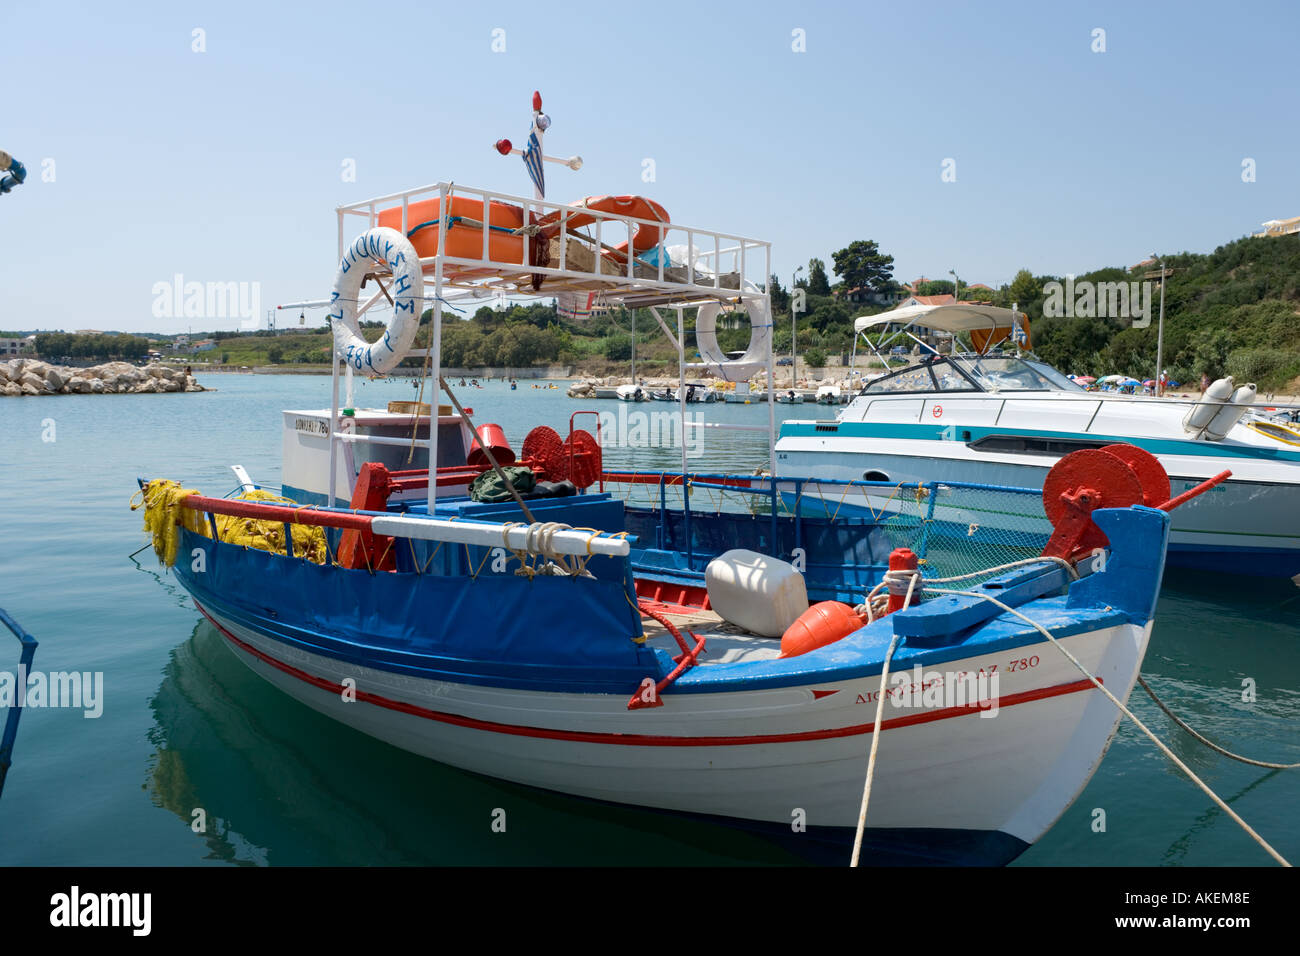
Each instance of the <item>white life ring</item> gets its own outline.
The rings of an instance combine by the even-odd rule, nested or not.
[[[418,256],[409,240],[398,231],[387,227],[376,227],[357,237],[343,255],[331,295],[328,319],[333,330],[336,356],[356,370],[384,374],[400,363],[413,343],[423,305],[423,276]],[[392,283],[388,290],[393,299],[393,317],[380,340],[371,344],[362,336],[358,320],[358,303],[363,279],[372,260],[383,260],[392,272]]]
[[[725,381],[732,382],[747,381],[754,373],[767,368],[768,348],[772,333],[772,320],[763,295],[742,296],[742,301],[751,325],[751,337],[746,352],[740,359],[731,360],[721,351],[716,338],[716,322],[722,308],[719,303],[705,303],[698,308],[695,330],[697,348],[703,361],[690,367],[715,373]]]

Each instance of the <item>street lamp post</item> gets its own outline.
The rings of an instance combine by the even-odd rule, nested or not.
[[[954,304],[959,300],[959,280],[955,270],[949,270],[949,274],[953,275],[954,281]],[[957,351],[957,334],[953,332],[950,347],[950,351],[955,355]]]
[[[1163,329],[1165,294],[1166,272],[1162,259],[1156,259],[1160,269],[1160,306],[1158,324],[1157,359],[1156,368],[1156,396],[1162,396],[1164,387],[1163,364]],[[1151,258],[1156,258],[1154,253]]]
[[[792,373],[791,390],[795,388],[797,381],[797,357],[796,342],[795,338],[796,334],[795,285],[798,274],[804,270],[802,265],[795,269],[792,274],[791,297],[792,329],[792,364],[791,362]]]

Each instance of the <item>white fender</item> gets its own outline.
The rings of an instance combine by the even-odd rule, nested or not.
[[[333,330],[336,355],[357,371],[383,374],[398,365],[412,345],[418,326],[423,304],[423,277],[418,255],[409,240],[398,231],[387,227],[376,227],[357,237],[343,254],[330,299],[330,312],[327,316]],[[358,304],[363,278],[376,259],[384,261],[393,274],[389,292],[394,301],[393,316],[382,338],[374,343],[367,342],[361,333],[358,321]]]
[[[1185,431],[1191,438],[1200,438],[1206,428],[1215,417],[1224,403],[1230,400],[1233,394],[1233,378],[1229,376],[1215,381],[1205,392],[1200,401],[1192,407],[1184,417],[1182,423]]]
[[[1211,441],[1220,441],[1227,435],[1248,410],[1248,406],[1255,402],[1257,395],[1255,383],[1249,383],[1236,389],[1229,402],[1219,408],[1212,420],[1205,430],[1204,437]]]
[[[764,296],[741,296],[741,304],[746,310],[751,326],[751,338],[745,354],[738,360],[729,360],[719,347],[716,337],[716,323],[722,307],[717,303],[705,303],[698,307],[695,329],[696,343],[703,362],[690,364],[688,368],[712,372],[728,382],[741,382],[767,367],[768,344],[772,334],[772,319]]]

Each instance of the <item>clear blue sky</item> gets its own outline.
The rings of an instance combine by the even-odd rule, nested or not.
[[[517,158],[504,159],[488,148],[499,137],[524,138],[532,89],[540,89],[553,122],[546,151],[587,160],[581,173],[548,166],[548,198],[564,201],[597,194],[642,193],[661,201],[677,221],[769,239],[784,285],[794,266],[866,237],[896,257],[896,278],[927,276],[1000,285],[1023,266],[1042,274],[1135,263],[1151,252],[1204,251],[1259,228],[1261,221],[1300,214],[1300,134],[1295,53],[1300,20],[1296,3],[790,3],[654,3],[310,3],[9,4],[0,18],[0,59],[7,90],[0,102],[0,146],[28,165],[29,182],[0,199],[0,327],[184,331],[186,320],[153,318],[153,285],[181,272],[186,280],[260,282],[263,306],[327,293],[334,275],[336,205],[442,179],[521,193],[530,191]],[[657,182],[640,182],[644,157],[656,160]],[[344,159],[356,159],[357,182],[340,181]],[[1091,52],[1093,28],[1105,29],[1106,53]],[[955,159],[957,182],[941,182],[943,159]],[[1245,157],[1257,162],[1257,182],[1241,182]],[[505,29],[506,52],[491,52],[493,28]],[[193,29],[205,30],[206,53],[191,52]],[[791,51],[794,29],[806,31],[806,53]],[[54,160],[54,182],[41,181],[45,159]]]

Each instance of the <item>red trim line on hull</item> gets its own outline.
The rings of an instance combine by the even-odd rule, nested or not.
[[[629,746],[735,746],[812,741],[873,733],[872,723],[813,731],[767,735],[692,737],[571,731],[492,722],[429,709],[356,689],[356,700],[399,712],[461,727],[516,736]],[[283,672],[318,688],[336,694],[341,691],[341,685],[301,670],[268,655],[232,634],[220,624],[196,601],[195,606],[225,638],[242,650]],[[1094,685],[1087,678],[1073,682],[1023,692],[998,699],[998,707],[1003,708],[1092,689]],[[939,709],[886,720],[882,724],[882,731],[979,713],[981,708],[973,705]]]

